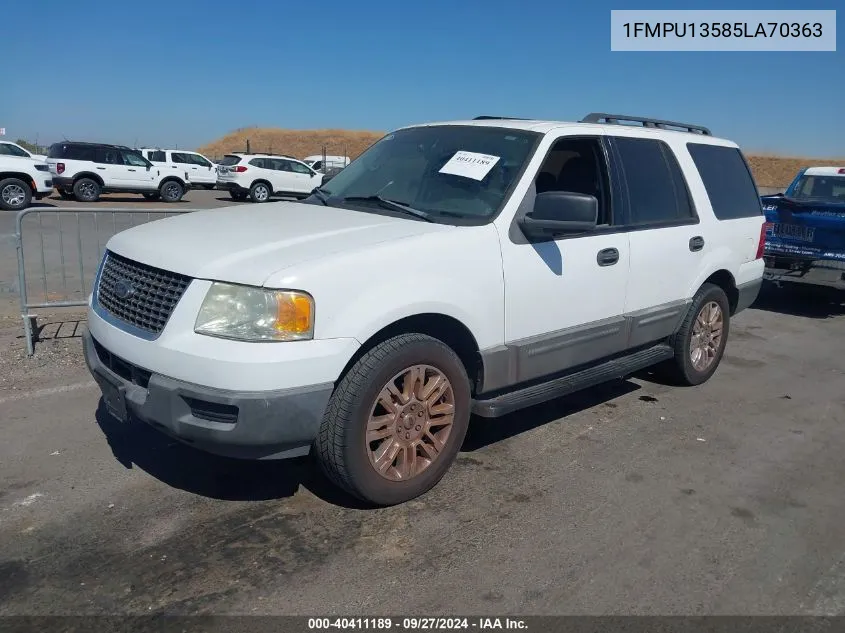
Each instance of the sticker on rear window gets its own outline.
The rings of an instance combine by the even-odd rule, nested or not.
[[[501,157],[460,150],[453,155],[439,171],[441,173],[465,177],[479,181],[483,180],[500,159]]]

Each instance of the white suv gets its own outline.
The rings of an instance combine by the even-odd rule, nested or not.
[[[0,154],[0,209],[12,211],[19,211],[29,206],[33,198],[40,200],[52,193],[53,187],[52,179],[47,165],[43,162],[29,158]]]
[[[110,239],[91,295],[84,354],[109,410],[120,419],[138,418],[199,449],[242,458],[282,458],[315,452],[327,474],[350,493],[378,504],[396,504],[428,491],[444,474],[460,449],[471,414],[496,417],[655,365],[679,383],[696,386],[713,376],[725,351],[732,317],[755,301],[763,275],[764,218],[755,183],[739,147],[699,126],[594,113],[577,123],[491,118],[407,127],[388,134],[304,202],[277,202],[247,214],[237,209],[199,212],[142,224]]]
[[[177,174],[183,172],[187,172],[192,187],[202,187],[206,189],[214,189],[217,179],[217,166],[205,156],[196,152],[175,149],[141,148],[140,152],[142,156],[165,171]]]
[[[268,202],[273,195],[301,198],[307,197],[313,190],[321,185],[324,176],[299,160],[288,156],[265,154],[246,154],[234,153],[225,155],[218,169],[217,189],[229,191],[232,198],[236,200],[243,200],[248,196],[254,202]]]
[[[149,199],[160,199],[166,202],[179,202],[190,187],[188,171],[173,172],[154,165],[137,151],[128,147],[108,144],[64,141],[50,146],[46,161],[53,176],[53,183],[62,198],[69,199],[73,198],[82,202],[96,202],[102,193],[138,193]]]

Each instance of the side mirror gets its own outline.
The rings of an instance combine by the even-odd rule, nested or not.
[[[594,196],[572,192],[558,191],[550,191],[537,194],[532,211],[526,213],[519,223],[521,228],[527,237],[534,239],[550,239],[564,234],[588,232],[596,229],[598,218],[598,199]]]

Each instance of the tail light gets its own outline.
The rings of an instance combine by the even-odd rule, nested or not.
[[[838,173],[841,174],[845,174],[845,168],[840,168],[839,170],[838,168]]]
[[[766,236],[768,230],[771,225],[772,224],[768,222],[764,222],[761,227],[757,251],[755,259],[761,259],[764,255]]]
[[[56,165],[58,175],[59,174],[62,174],[65,170],[65,164],[60,162]]]
[[[247,167],[245,166],[240,166],[240,165],[232,168],[233,171],[238,173],[242,173],[247,171]]]

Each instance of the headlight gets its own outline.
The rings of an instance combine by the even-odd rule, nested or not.
[[[302,292],[276,290],[214,282],[205,297],[195,323],[195,333],[247,341],[291,341],[313,339],[314,304],[312,296]]]

